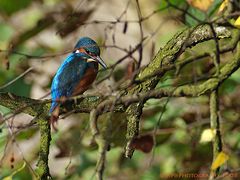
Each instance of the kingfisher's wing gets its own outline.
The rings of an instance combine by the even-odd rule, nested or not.
[[[50,111],[51,113],[56,108],[58,104],[57,100],[62,97],[69,97],[72,95],[75,88],[78,83],[84,75],[87,68],[87,62],[83,60],[83,57],[75,54],[70,54],[59,68],[53,80],[51,88],[52,102],[51,108]]]

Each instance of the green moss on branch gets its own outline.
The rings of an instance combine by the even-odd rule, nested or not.
[[[141,81],[141,80],[158,72],[163,67],[167,65],[173,64],[182,52],[184,52],[186,48],[192,47],[198,43],[209,40],[214,38],[211,28],[208,24],[203,24],[205,25],[200,25],[196,27],[187,29],[177,34],[165,45],[163,49],[160,50],[152,61],[142,70],[141,70],[136,78],[137,81]],[[139,129],[139,121],[144,103],[140,102],[141,103],[135,103],[129,106],[127,110],[127,114],[128,114],[127,118],[128,122],[127,137],[129,141],[127,146],[125,155],[128,157],[132,156],[133,151],[130,146],[132,140],[138,135]],[[150,78],[136,86],[131,89],[128,93],[130,95],[135,94],[141,92],[147,92],[155,88],[159,80],[159,75],[154,77]],[[215,30],[218,38],[222,38],[231,37],[231,32],[224,27],[216,27]],[[176,93],[181,94],[185,93],[190,95],[191,93],[198,94],[198,90],[197,90],[192,86],[185,86],[185,88],[180,88],[176,90]],[[204,93],[208,85],[206,84],[202,88]],[[217,84],[217,80],[211,80],[216,84]],[[164,75],[164,71],[160,76]]]
[[[39,176],[39,177],[41,180],[52,179],[49,171],[48,160],[49,150],[51,138],[51,130],[49,121],[49,117],[45,115],[42,115],[38,116],[38,121],[37,121],[40,132],[40,144],[39,157],[36,171]]]

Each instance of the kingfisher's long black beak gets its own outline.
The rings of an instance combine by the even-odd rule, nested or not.
[[[95,56],[94,59],[105,69],[107,69],[107,65],[105,63],[101,58],[100,56]]]

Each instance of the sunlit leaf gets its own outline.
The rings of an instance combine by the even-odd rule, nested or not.
[[[220,152],[217,156],[213,163],[212,164],[211,169],[214,170],[216,169],[226,162],[229,158],[229,156],[223,152]]]
[[[216,129],[205,129],[202,133],[201,135],[200,142],[201,143],[209,142],[212,141],[216,134]]]
[[[229,0],[224,0],[220,6],[218,12],[219,13],[221,13],[227,6],[229,2]]]
[[[223,0],[214,0],[214,1],[208,10],[207,15],[208,13],[209,18],[210,17],[216,13],[218,12],[220,5],[221,7],[222,1]]]
[[[12,180],[12,176],[10,176],[12,175],[8,176],[2,179],[5,180]]]
[[[235,22],[234,25],[235,27],[240,28],[240,15]]]
[[[188,3],[192,6],[199,9],[199,10],[203,11],[207,11],[212,4],[213,2],[213,0],[187,0]]]

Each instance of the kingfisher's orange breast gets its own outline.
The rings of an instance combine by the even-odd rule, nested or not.
[[[88,68],[85,73],[83,77],[78,83],[74,90],[72,95],[74,96],[77,95],[84,93],[86,91],[96,78],[98,70],[96,69],[98,68],[90,67],[92,68]]]

